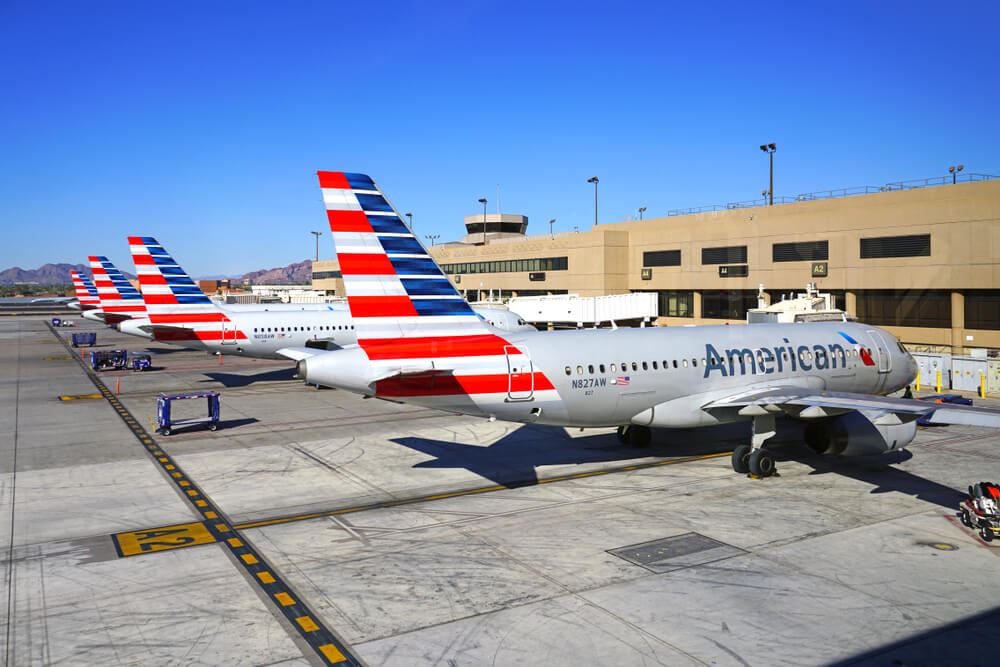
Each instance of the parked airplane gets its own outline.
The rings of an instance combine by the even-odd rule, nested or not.
[[[70,304],[70,307],[75,307],[82,311],[86,311],[99,309],[100,305],[100,299],[96,288],[91,280],[87,277],[75,271],[71,271],[71,276],[77,300],[77,305]]]
[[[299,347],[314,349],[336,348],[357,342],[349,310],[342,304],[327,305],[323,310],[284,309],[266,310],[233,309],[230,305],[221,306],[211,301],[190,277],[153,237],[129,237],[130,247],[148,314],[148,320],[138,320],[120,325],[123,332],[151,337],[158,341],[200,348],[212,352],[264,358],[288,358],[276,352],[281,348]],[[517,317],[505,310],[507,317]]]
[[[141,294],[112,262],[103,256],[89,256],[91,271],[100,302],[100,308],[83,314],[85,318],[103,322],[110,325],[114,325],[130,319],[145,318],[146,308]]]
[[[311,383],[333,386],[384,399],[507,421],[578,427],[617,427],[620,440],[642,446],[651,442],[651,427],[699,427],[743,420],[752,422],[752,441],[734,449],[733,470],[767,476],[774,472],[774,459],[764,444],[776,433],[775,416],[784,415],[808,422],[805,439],[817,451],[857,456],[903,449],[915,437],[917,418],[932,411],[937,422],[1000,426],[1000,411],[946,406],[879,396],[899,390],[914,380],[917,364],[899,341],[883,329],[858,323],[844,322],[563,331],[501,334],[485,327],[367,175],[319,171],[320,185],[357,335],[357,343],[333,352],[300,351],[299,375]]]

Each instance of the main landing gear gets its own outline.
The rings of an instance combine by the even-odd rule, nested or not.
[[[648,447],[651,443],[651,430],[648,426],[630,425],[619,426],[617,430],[617,436],[621,444],[626,445],[630,445],[641,448]]]
[[[776,474],[776,467],[774,457],[764,445],[765,442],[776,434],[775,423],[775,418],[773,414],[754,415],[753,422],[753,434],[751,444],[743,444],[736,447],[732,454],[732,466],[735,472],[743,474],[750,474],[755,477],[762,478]]]

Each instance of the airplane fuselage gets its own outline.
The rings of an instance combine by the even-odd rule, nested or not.
[[[438,365],[455,369],[452,375],[405,375],[374,383],[375,395],[390,400],[401,400],[451,412],[494,417],[500,420],[583,427],[613,426],[634,423],[647,426],[692,427],[720,423],[720,418],[700,410],[703,405],[739,390],[771,386],[799,386],[815,391],[843,391],[885,395],[906,386],[915,376],[916,364],[894,337],[879,328],[857,323],[774,324],[565,331],[507,334],[503,337],[510,343],[504,354],[486,357],[441,358]],[[324,367],[339,357],[350,364],[335,364],[340,377],[354,366],[369,377],[385,376],[394,362],[371,362],[361,349],[356,347],[305,361],[308,380],[323,383]],[[354,390],[364,391],[365,381],[360,376]],[[335,375],[330,376],[332,386],[339,386]]]

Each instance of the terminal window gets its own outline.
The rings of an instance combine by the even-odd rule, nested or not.
[[[681,250],[677,249],[671,250],[651,251],[643,252],[643,267],[674,266],[681,266]]]
[[[747,264],[747,246],[742,246],[714,247],[702,249],[702,265],[715,264]]]
[[[448,274],[502,273],[517,272],[535,272],[568,270],[568,257],[557,257],[507,260],[442,264],[442,270]]]
[[[857,316],[860,321],[875,325],[951,328],[951,295],[949,290],[860,290],[857,295]]]
[[[927,256],[931,256],[931,241],[930,234],[913,235],[864,238],[860,239],[860,258],[889,258]]]
[[[965,320],[964,325],[967,329],[990,330],[1000,330],[1000,290],[969,290],[964,292],[965,298]]]
[[[745,319],[747,310],[757,307],[757,290],[704,290],[702,294],[702,317],[708,319]]]
[[[775,243],[772,247],[772,262],[806,261],[829,260],[828,240],[817,241],[782,243]]]
[[[341,271],[335,270],[329,271],[317,271],[312,273],[312,280],[327,279],[333,279],[342,277]]]

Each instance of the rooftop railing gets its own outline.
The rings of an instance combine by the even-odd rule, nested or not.
[[[774,205],[835,198],[866,195],[886,192],[908,190],[970,182],[988,181],[999,177],[987,174],[969,173],[955,176],[951,175],[893,182],[880,186],[861,186],[820,191],[800,194],[792,197],[786,196],[774,197]],[[715,205],[669,210],[667,216],[680,216],[708,212],[759,207],[769,205],[766,198],[727,203],[723,205]]]

